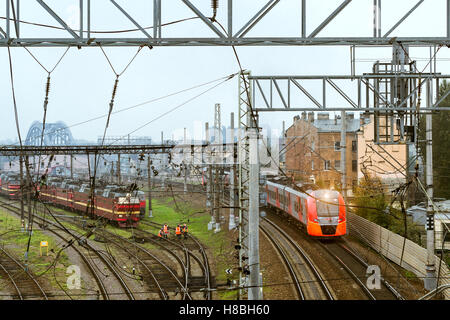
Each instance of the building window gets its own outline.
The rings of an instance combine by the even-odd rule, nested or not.
[[[311,143],[311,150],[314,151],[315,149],[315,144],[313,140]]]
[[[331,164],[330,160],[325,160],[324,163],[324,170],[330,170]]]
[[[356,152],[357,150],[357,141],[352,141],[352,152]]]
[[[314,161],[311,161],[311,170],[314,170]]]
[[[335,151],[339,151],[340,149],[340,141],[336,141],[334,145],[334,149]]]
[[[340,160],[335,160],[334,163],[334,167],[336,170],[340,170]]]
[[[357,172],[357,160],[352,160],[352,172]]]

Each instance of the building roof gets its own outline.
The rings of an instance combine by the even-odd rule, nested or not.
[[[341,119],[315,119],[312,123],[318,130],[318,132],[340,132],[341,130]],[[346,132],[355,132],[359,130],[360,126],[360,119],[346,119]]]
[[[426,203],[419,203],[419,204],[411,207],[407,209],[407,213],[413,216],[413,221],[424,226],[426,222]],[[443,201],[435,201],[435,204],[439,211],[439,213],[434,214],[435,220],[450,220],[450,200],[445,200]]]

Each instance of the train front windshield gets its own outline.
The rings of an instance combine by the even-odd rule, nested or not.
[[[319,190],[315,192],[315,197],[317,198],[316,203],[317,213],[318,217],[334,217],[339,215],[339,198],[338,200],[339,193],[335,191],[325,190]]]

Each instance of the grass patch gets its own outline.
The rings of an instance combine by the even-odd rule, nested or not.
[[[35,229],[33,231],[31,237],[22,227],[20,218],[13,216],[5,210],[0,209],[0,245],[13,254],[15,258],[22,263],[30,267],[31,271],[39,278],[47,280],[52,289],[60,290],[58,281],[63,288],[67,289],[66,279],[67,281],[66,269],[71,265],[67,253],[62,250],[57,261],[53,267],[49,269],[53,264],[60,249],[58,245],[59,238],[55,238]],[[48,256],[46,256],[47,250],[43,247],[41,257],[40,244],[41,241],[48,241]],[[28,256],[27,253],[28,242],[29,245]]]

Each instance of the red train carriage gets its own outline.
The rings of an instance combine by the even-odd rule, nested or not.
[[[93,215],[117,222],[120,227],[132,226],[136,226],[140,218],[140,203],[138,198],[126,193],[114,192],[111,189],[98,190],[93,198],[94,203]],[[66,209],[81,212],[87,212],[91,215],[91,210],[86,209],[91,206],[90,188],[87,184],[82,184],[80,188],[74,184],[53,181],[41,188],[40,199]]]
[[[345,205],[343,197],[339,192],[332,190],[311,190],[307,192],[308,194],[300,192],[286,186],[267,181],[266,188],[267,204],[280,210],[285,212],[306,226],[307,233],[312,236],[325,238],[326,237],[336,237],[346,235],[346,222]]]

